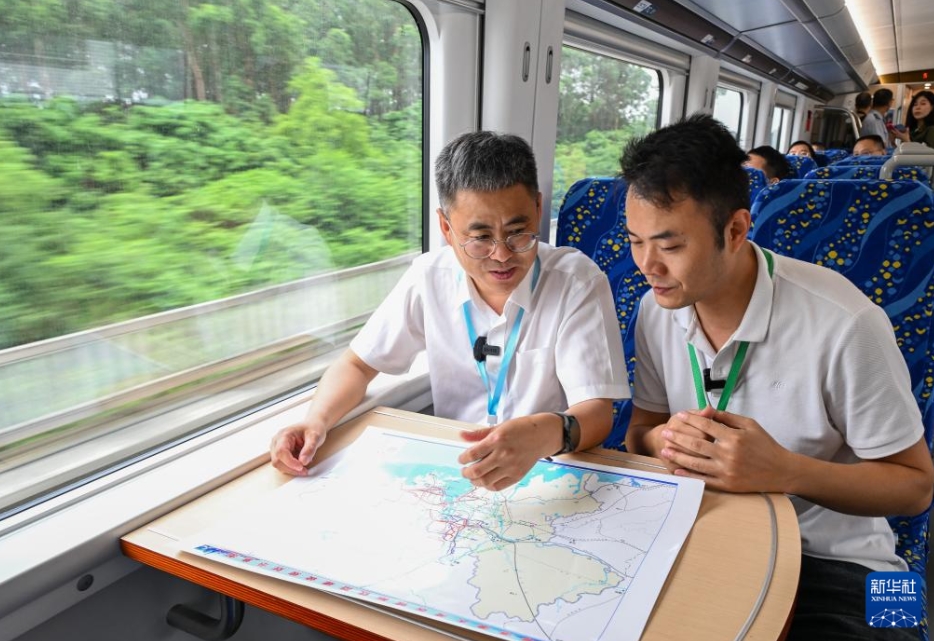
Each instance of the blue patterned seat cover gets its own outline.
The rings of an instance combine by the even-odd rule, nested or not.
[[[890,159],[891,155],[862,155],[858,156],[850,156],[834,163],[835,166],[846,165],[880,165]]]
[[[586,178],[574,183],[568,191],[559,210],[556,245],[576,247],[592,258],[608,276],[617,312],[626,358],[630,387],[633,383],[635,360],[635,323],[640,299],[649,288],[644,278],[632,259],[628,237],[624,230],[626,186],[624,181],[612,178]],[[625,400],[614,403],[614,424],[610,435],[604,443],[606,448],[624,449],[625,433],[632,412],[631,401]]]
[[[836,165],[816,168],[806,174],[805,179],[878,179],[881,167],[874,165],[854,165]],[[917,180],[928,183],[929,178],[922,168],[909,166],[894,167],[892,180]]]
[[[823,152],[827,159],[829,163],[834,163],[844,159],[850,156],[851,152],[846,149],[833,148],[835,149],[827,149]]]
[[[789,154],[786,157],[793,171],[793,177],[802,178],[810,171],[817,168],[817,164],[815,160],[807,156],[801,156]]]
[[[768,186],[768,181],[764,172],[758,168],[750,167],[743,167],[748,174],[750,186],[749,192],[750,196],[750,202],[754,201],[759,192],[767,186]]]

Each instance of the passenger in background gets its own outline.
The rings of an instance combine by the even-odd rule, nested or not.
[[[866,155],[886,155],[886,149],[885,143],[882,138],[874,134],[864,135],[857,139],[854,145],[853,152],[853,156]]]
[[[872,93],[865,91],[858,94],[855,99],[855,111],[859,120],[860,126],[861,126],[872,105]]]
[[[322,377],[304,422],[282,429],[270,444],[272,463],[281,472],[303,476],[330,429],[363,400],[368,385],[379,372],[398,374],[408,371],[417,355],[426,352],[434,409],[438,416],[490,426],[461,434],[471,445],[459,457],[464,477],[479,487],[497,491],[518,482],[540,458],[599,445],[612,430],[612,400],[629,397],[628,378],[614,303],[605,274],[579,250],[538,244],[542,202],[532,148],[519,137],[483,131],[461,135],[440,152],[435,167],[439,197],[438,224],[449,246],[420,255],[341,356]]]
[[[860,134],[864,136],[872,134],[879,136],[887,144],[889,140],[889,135],[886,127],[884,118],[894,100],[892,91],[886,88],[880,88],[873,94],[872,105],[870,110],[867,114],[863,121]]]
[[[810,143],[804,140],[800,140],[793,143],[789,148],[788,155],[794,155],[807,157],[812,159],[817,167],[819,167],[827,165],[827,158],[822,154],[818,154]]]
[[[633,258],[653,289],[642,299],[636,327],[636,365],[632,416],[625,443],[631,452],[659,457],[675,475],[703,479],[709,488],[732,492],[775,492],[789,495],[798,513],[803,552],[797,604],[787,640],[842,639],[918,640],[916,629],[874,630],[865,621],[865,580],[870,571],[905,571],[885,515],[922,513],[931,503],[934,471],[906,366],[886,313],[844,277],[824,267],[765,252],[746,238],[751,225],[743,153],[724,125],[706,115],[697,115],[630,142],[621,159],[622,175],[627,182],[626,221]]]
[[[792,142],[787,153],[789,155],[807,156],[813,159],[815,158],[815,153],[813,148],[809,142],[802,140]]]
[[[815,155],[824,153],[826,151],[826,147],[823,141],[813,141],[811,145]]]
[[[906,131],[901,131],[896,129],[892,133],[894,137],[904,142],[917,142],[925,144],[934,150],[934,108],[934,92],[924,90],[916,93],[910,102],[906,119]]]
[[[776,149],[770,146],[761,146],[753,149],[748,152],[747,158],[744,164],[761,170],[764,172],[769,183],[773,184],[787,178],[793,177],[793,171],[788,161],[783,154]]]

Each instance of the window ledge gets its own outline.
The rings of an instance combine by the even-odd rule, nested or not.
[[[256,412],[10,518],[0,524],[0,629],[19,627],[21,633],[106,586],[95,580],[94,589],[81,592],[67,584],[96,569],[110,568],[111,583],[137,567],[125,564],[119,549],[119,537],[268,461],[268,445],[274,433],[285,426],[302,420],[312,393],[308,392]],[[379,375],[370,386],[366,397],[348,419],[381,405],[421,411],[430,404],[430,390],[424,359],[420,359],[408,374],[400,376]],[[16,618],[15,611],[62,587],[69,587],[70,598],[56,600],[56,607],[29,613],[29,618],[42,617],[28,625],[3,618]],[[115,561],[128,570],[113,572]]]

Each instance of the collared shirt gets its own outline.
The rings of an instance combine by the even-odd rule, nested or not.
[[[889,134],[885,126],[884,120],[882,116],[877,110],[872,109],[863,120],[860,132],[862,136],[873,134],[880,136],[886,145],[889,138]]]
[[[726,411],[755,419],[784,448],[822,460],[849,463],[893,455],[915,444],[924,435],[921,414],[912,393],[908,370],[885,312],[842,276],[831,270],[775,254],[774,277],[770,279],[762,252],[756,247],[759,266],[754,292],[740,326],[718,353],[714,351],[700,326],[693,306],[670,311],[659,307],[650,291],[642,301],[637,323],[634,404],[648,411],[672,414],[698,407],[686,342],[695,345],[701,368],[710,367],[712,379],[726,379],[739,341],[749,341],[748,351]],[[799,518],[804,553],[819,557],[856,562],[879,571],[906,570],[905,563],[894,554],[894,535],[885,519],[846,515],[815,505],[799,497],[791,497]],[[720,390],[708,392],[711,404],[718,404]]]
[[[488,396],[475,362],[463,311],[463,303],[468,301],[477,336],[487,336],[488,344],[501,347],[501,356],[487,356],[486,365],[491,388],[496,382],[505,344],[520,308],[524,309],[517,346],[498,407],[499,421],[545,411],[562,411],[577,403],[596,398],[621,399],[630,396],[620,332],[607,277],[590,259],[574,248],[556,248],[539,243],[540,276],[532,291],[532,268],[510,296],[500,316],[481,299],[450,247],[420,255],[351,343],[350,348],[366,363],[381,372],[397,374],[407,371],[420,351],[426,351],[435,415],[475,423],[486,422]]]

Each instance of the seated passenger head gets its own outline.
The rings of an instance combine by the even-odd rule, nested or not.
[[[634,198],[643,201],[651,207],[666,211],[680,211],[687,207],[702,211],[713,227],[713,236],[717,249],[723,250],[729,225],[737,211],[744,211],[748,222],[749,196],[749,178],[742,166],[747,156],[738,145],[732,133],[720,122],[707,114],[696,114],[640,138],[633,139],[627,145],[620,160],[622,177],[628,182],[627,213]]]
[[[479,131],[461,135],[446,145],[436,158],[435,173],[440,206],[437,212],[441,230],[461,266],[473,282],[481,297],[494,309],[498,309],[523,279],[535,262],[540,221],[542,200],[538,184],[536,163],[531,146],[520,137],[486,131]]]
[[[886,155],[886,150],[885,144],[881,136],[874,134],[867,134],[857,139],[853,149],[853,156],[866,155]]]
[[[779,181],[793,176],[793,171],[788,161],[782,153],[773,147],[764,145],[753,149],[748,152],[748,158],[744,164],[762,170],[771,185]]]
[[[813,147],[806,141],[800,140],[791,144],[787,153],[790,155],[806,156],[814,159],[815,153]]]
[[[536,199],[540,195],[537,177],[537,167],[532,148],[526,141],[518,136],[487,131],[477,131],[460,135],[447,144],[438,155],[435,165],[435,175],[441,208],[446,209],[454,204],[459,191],[493,192],[519,185],[524,186],[532,197]]]
[[[823,153],[826,151],[826,147],[823,141],[814,141],[811,145],[815,153]]]

